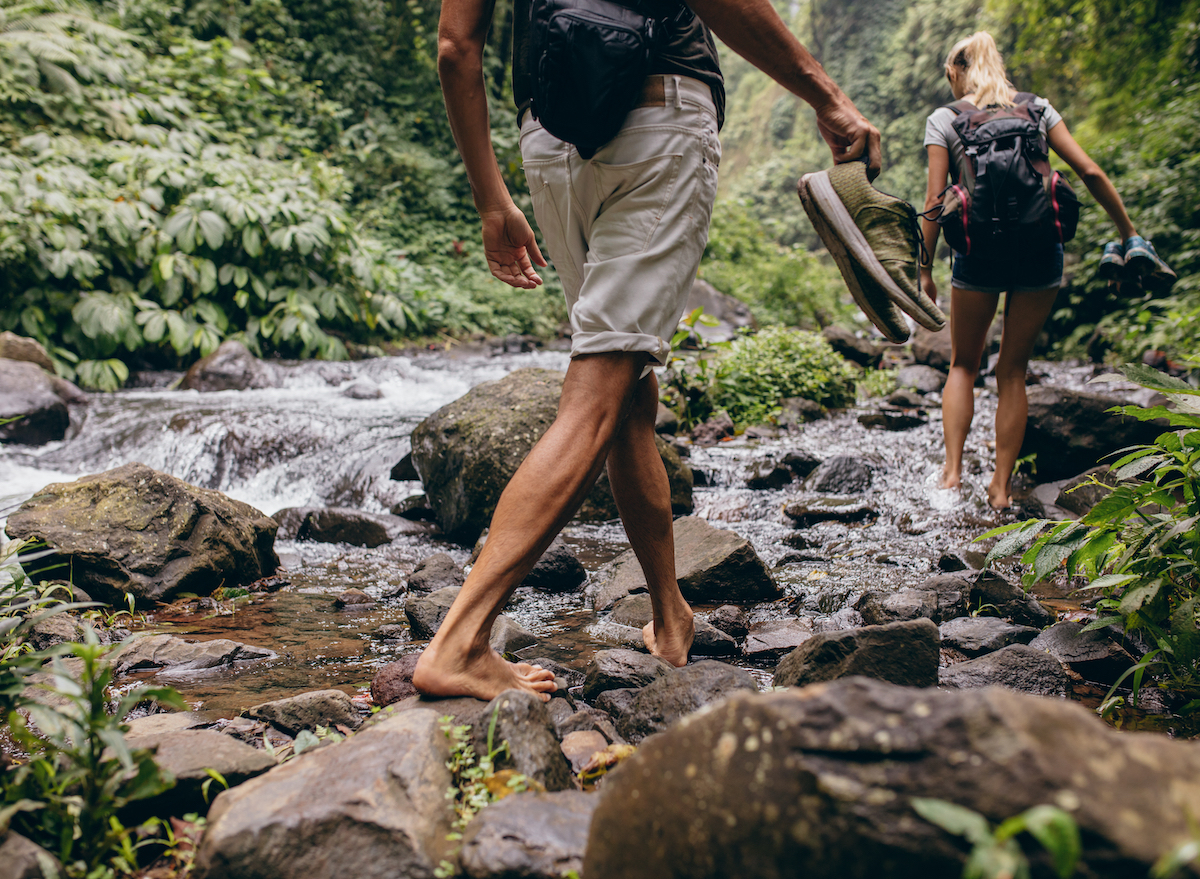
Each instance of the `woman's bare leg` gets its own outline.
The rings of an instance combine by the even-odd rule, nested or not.
[[[1007,308],[996,371],[999,399],[995,420],[996,446],[995,470],[988,488],[989,505],[997,509],[1011,507],[1010,481],[1024,437],[1028,411],[1025,382],[1029,360],[1036,340],[1052,308],[1058,287],[1033,292],[1011,293]]]
[[[943,391],[943,428],[946,459],[940,484],[944,488],[958,488],[961,482],[962,457],[965,443],[974,416],[974,385],[979,369],[988,331],[996,310],[999,295],[951,288],[951,330],[952,352],[948,378]]]

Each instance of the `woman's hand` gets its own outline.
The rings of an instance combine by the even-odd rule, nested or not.
[[[933,278],[932,270],[932,266],[920,267],[920,284],[921,288],[936,305],[938,293],[936,284]]]

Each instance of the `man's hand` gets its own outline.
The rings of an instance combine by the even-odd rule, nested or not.
[[[873,180],[880,174],[882,160],[881,155],[880,134],[845,96],[841,95],[839,100],[833,101],[817,109],[817,119],[819,131],[831,149],[835,163],[843,163],[861,159],[865,154],[868,158],[868,179]]]
[[[481,213],[483,239],[485,255],[491,274],[515,288],[532,289],[542,284],[542,280],[533,267],[533,263],[543,267],[547,265],[537,245],[534,234],[525,216],[514,203],[505,208]]]

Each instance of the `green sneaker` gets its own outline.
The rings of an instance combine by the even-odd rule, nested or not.
[[[800,198],[815,228],[837,263],[857,303],[888,338],[898,342],[908,339],[907,327],[898,334],[895,320],[885,317],[889,311],[884,302],[903,310],[922,326],[935,331],[945,326],[946,316],[920,288],[917,260],[920,233],[915,209],[906,201],[876,190],[867,179],[865,163],[852,162],[834,166],[831,170],[804,175],[799,184]],[[856,270],[847,271],[846,261],[852,262]]]

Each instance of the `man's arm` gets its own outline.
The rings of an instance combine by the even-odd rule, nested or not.
[[[485,256],[492,274],[512,286],[529,289],[543,283],[531,264],[546,265],[527,220],[514,203],[500,173],[491,141],[487,98],[482,66],[483,51],[496,0],[444,0],[439,23],[438,46],[438,69],[451,128],[466,169],[476,206],[482,221]]]
[[[869,158],[869,178],[877,176],[881,168],[880,134],[865,118],[826,73],[822,67],[787,28],[769,0],[687,0],[688,4],[724,43],[744,58],[816,109],[819,130],[831,149],[836,164],[860,158],[865,152]]]

